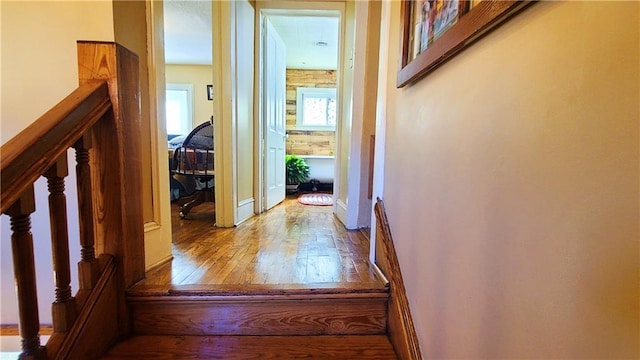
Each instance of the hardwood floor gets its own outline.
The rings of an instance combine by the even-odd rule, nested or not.
[[[127,299],[132,318],[132,336],[110,349],[103,359],[381,359],[398,359],[386,334],[387,326],[388,284],[379,279],[368,261],[369,247],[368,233],[364,231],[347,231],[332,213],[332,207],[304,206],[293,197],[264,214],[256,216],[234,228],[214,228],[213,204],[202,204],[191,211],[187,220],[179,219],[179,205],[172,206],[174,260],[147,273],[146,278],[129,290]]]
[[[382,289],[383,286],[368,262],[369,240],[362,231],[347,231],[334,216],[330,206],[310,206],[299,204],[295,197],[288,197],[284,202],[263,214],[252,218],[234,228],[214,228],[213,204],[203,204],[193,209],[189,215],[189,219],[179,219],[179,205],[172,205],[173,244],[174,260],[147,273],[145,278],[128,293],[141,295],[203,291],[208,293],[223,292],[239,292],[257,289],[263,290],[308,292],[321,288],[325,291],[356,292],[360,289]]]

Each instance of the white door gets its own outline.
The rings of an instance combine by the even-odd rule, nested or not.
[[[286,122],[285,112],[286,98],[286,50],[283,42],[269,20],[265,18],[263,73],[264,95],[263,101],[265,132],[265,151],[264,155],[265,183],[265,194],[264,205],[266,211],[285,199],[285,156]]]

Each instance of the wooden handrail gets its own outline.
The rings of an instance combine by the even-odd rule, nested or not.
[[[10,140],[0,148],[0,187],[1,191],[0,202],[0,213],[4,213],[21,195],[34,182],[57,161],[59,157],[98,121],[111,107],[108,88],[106,81],[97,81],[81,85],[74,91],[24,130]]]

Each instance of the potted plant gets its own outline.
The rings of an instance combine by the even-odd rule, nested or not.
[[[295,155],[286,155],[286,173],[287,191],[292,192],[297,191],[299,184],[308,180],[309,174],[309,167],[304,159]]]

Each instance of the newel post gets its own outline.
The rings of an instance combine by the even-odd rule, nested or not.
[[[105,79],[108,84],[112,110],[96,123],[92,130],[92,138],[90,164],[92,185],[95,238],[97,245],[104,253],[113,255],[116,261],[121,280],[120,319],[121,333],[128,332],[128,318],[124,296],[124,290],[143,278],[145,269],[144,256],[144,227],[142,207],[142,163],[139,67],[137,55],[116,43],[92,42],[78,42],[79,83],[83,84]]]

